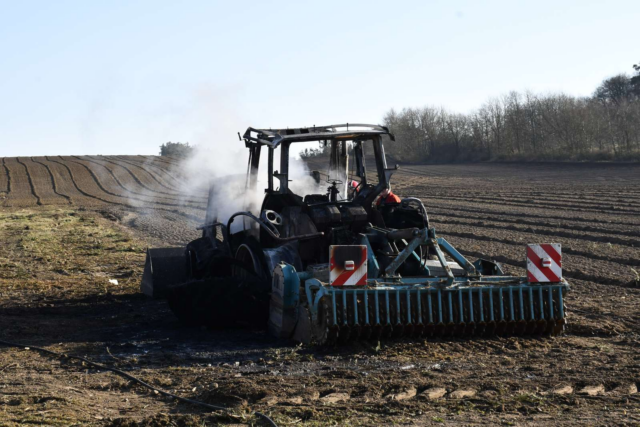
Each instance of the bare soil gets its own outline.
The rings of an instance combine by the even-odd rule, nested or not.
[[[640,260],[640,166],[620,164],[535,164],[405,165],[393,176],[393,191],[402,196],[420,196],[428,208],[432,225],[467,257],[490,257],[502,262],[509,273],[523,274],[525,243],[562,242],[564,274],[573,286],[566,300],[569,324],[565,335],[553,338],[493,338],[356,343],[334,348],[307,347],[275,340],[262,331],[189,329],[179,324],[162,301],[151,301],[138,293],[146,246],[181,245],[199,235],[195,228],[202,219],[206,202],[204,193],[185,197],[176,159],[139,156],[2,158],[0,177],[0,338],[76,355],[119,368],[153,384],[184,396],[230,407],[230,414],[212,413],[163,398],[116,375],[22,349],[0,348],[0,425],[44,424],[49,425],[264,425],[252,412],[266,412],[280,425],[364,425],[491,424],[522,425],[590,424],[640,425]]]

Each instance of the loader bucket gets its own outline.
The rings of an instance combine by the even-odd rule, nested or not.
[[[182,283],[187,280],[186,258],[184,248],[157,248],[155,249],[147,249],[147,253],[141,285],[141,291],[145,294],[154,298],[162,298],[166,296],[166,290],[168,286]]]

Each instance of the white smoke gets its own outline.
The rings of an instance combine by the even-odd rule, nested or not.
[[[261,151],[260,165],[256,190],[247,189],[247,171],[249,156],[249,151],[238,137],[238,131],[241,135],[249,126],[260,127],[242,112],[247,110],[238,102],[242,97],[243,88],[234,86],[206,86],[198,88],[193,97],[191,106],[181,119],[182,123],[193,129],[189,142],[194,145],[194,150],[188,158],[181,160],[173,172],[181,178],[180,193],[185,204],[189,201],[200,200],[208,195],[210,183],[214,185],[215,195],[213,203],[218,221],[226,223],[231,215],[239,211],[249,211],[260,217],[260,209],[268,183],[267,178],[267,167],[268,151],[265,146]],[[325,186],[317,187],[304,161],[299,158],[299,152],[304,144],[292,144],[290,151],[289,178],[289,188],[295,193],[301,196],[326,192]],[[276,149],[274,156],[274,171],[279,170],[280,149]],[[274,178],[274,188],[279,187],[279,180]]]
[[[256,189],[248,188],[247,177],[249,151],[242,142],[237,139],[222,143],[196,146],[189,157],[180,162],[179,171],[183,178],[181,192],[186,199],[207,194],[211,184],[214,188],[212,193],[215,198],[211,204],[219,222],[226,223],[230,216],[239,211],[249,211],[259,217],[262,203],[268,184],[267,168],[268,154],[266,147],[261,150],[261,156]],[[289,161],[289,187],[296,195],[316,194],[326,192],[325,186],[317,184],[305,162],[295,155],[293,149]],[[274,153],[274,171],[279,170],[279,163],[280,150],[276,149]],[[274,177],[274,189],[278,188],[280,184],[279,180]],[[235,230],[242,221],[235,221]]]

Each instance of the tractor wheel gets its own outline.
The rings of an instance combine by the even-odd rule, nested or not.
[[[178,318],[184,323],[191,326],[204,326],[215,328],[248,326],[253,327],[266,327],[269,314],[269,297],[270,286],[268,282],[254,277],[239,278],[231,277],[218,277],[191,281],[178,285],[169,287],[167,300],[171,309]]]
[[[223,250],[214,248],[209,238],[199,238],[189,243],[186,248],[187,260],[187,268],[190,279],[195,280],[210,277],[224,277],[232,275],[232,260]]]
[[[244,278],[252,276],[256,276],[265,280],[271,280],[271,272],[268,271],[261,246],[253,237],[248,237],[240,244],[236,250],[235,255],[236,264],[232,268],[232,275],[235,277]]]

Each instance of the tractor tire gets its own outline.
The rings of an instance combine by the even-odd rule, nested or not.
[[[235,251],[235,264],[231,270],[233,276],[240,277],[245,277],[248,275],[254,275],[262,279],[270,281],[272,280],[272,275],[268,268],[262,248],[257,240],[253,237],[250,236],[245,238]]]
[[[178,319],[189,326],[204,326],[212,328],[245,327],[266,328],[269,315],[270,284],[258,278],[252,277],[247,277],[240,279],[232,277],[211,277],[172,286],[168,289],[167,300],[171,309]]]
[[[191,279],[201,279],[209,277],[222,276],[229,276],[232,274],[231,269],[231,264],[228,262],[230,258],[222,250],[214,248],[209,238],[199,238],[189,243],[186,248],[188,264],[188,269]]]

